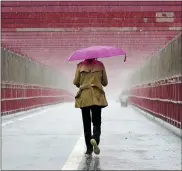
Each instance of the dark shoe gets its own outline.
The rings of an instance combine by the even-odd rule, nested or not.
[[[90,155],[91,155],[93,151],[93,149],[86,149],[88,150],[84,153]]]
[[[94,151],[93,149],[94,153],[98,155],[99,153],[100,155],[100,149],[95,139],[91,139],[90,142],[92,145],[94,149]]]

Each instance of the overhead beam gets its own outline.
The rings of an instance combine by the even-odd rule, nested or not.
[[[39,41],[33,40],[25,40],[21,39],[17,40],[18,39],[11,40],[5,39],[7,40],[3,40],[3,43],[8,43],[18,45],[24,45],[26,43],[28,45],[43,45],[52,46],[69,45],[67,46],[76,45],[81,45],[86,44],[84,45],[91,44],[132,44],[130,43],[136,44],[134,43],[140,44],[144,43],[145,44],[160,43],[164,43],[169,40],[165,39],[167,40],[161,40],[157,41],[157,38],[155,41],[155,39],[150,41],[144,40],[126,40],[123,39],[119,40],[109,39],[95,40],[97,39],[91,40],[87,40],[81,39],[76,41],[72,40],[72,41],[68,39],[68,40],[65,39],[57,41],[52,40],[48,41],[40,40]]]
[[[65,25],[69,23],[74,24],[78,24],[78,25],[82,23],[87,24],[93,23],[94,22],[96,24],[100,23],[102,24],[109,23],[110,25],[118,23],[119,22],[125,24],[121,26],[125,26],[131,23],[136,24],[136,25],[139,24],[143,25],[144,24],[152,24],[152,23],[156,24],[156,26],[171,26],[170,22],[171,23],[181,23],[181,18],[167,17],[162,19],[160,16],[161,21],[160,22],[159,18],[149,18],[143,17],[137,18],[136,19],[134,15],[132,18],[124,18],[120,17],[116,18],[104,18],[98,17],[92,18],[88,16],[89,17],[81,18],[76,17],[64,18],[59,17],[55,18],[51,18],[47,17],[41,18],[35,17],[37,18],[31,17],[32,18],[14,19],[2,19],[2,26],[6,25],[17,24],[15,25],[23,24],[28,25],[33,24],[31,25],[39,23],[39,25],[45,24],[45,23],[49,25],[53,24],[57,25],[61,23],[63,25]],[[159,25],[159,23],[163,23],[161,24]]]
[[[87,46],[83,46],[79,45],[81,46],[68,46],[52,47],[45,47],[41,48],[37,47],[29,47],[28,49],[34,50],[38,49],[36,50],[42,51],[48,49],[51,51],[52,50],[60,51],[69,50],[71,51],[84,48],[89,47],[89,45]],[[139,45],[136,44],[131,46],[127,45],[115,45],[122,48],[123,49],[129,49],[131,51],[133,49],[138,50],[142,50],[147,51],[147,49],[154,49],[159,48],[165,45],[163,44],[159,44],[147,45],[143,45],[145,44]],[[5,45],[5,47],[17,48],[22,49],[27,48],[25,47],[18,47],[11,45]],[[110,47],[111,46],[113,45],[110,45]],[[105,45],[108,45],[109,46],[108,44]],[[92,46],[91,44],[90,46]],[[114,44],[113,46],[115,46]]]
[[[154,5],[145,5],[147,6],[139,5],[134,5],[132,4],[127,6],[123,5],[117,6],[119,5],[112,5],[108,6],[98,5],[93,6],[89,5],[81,6],[72,6],[74,5],[66,6],[62,5],[44,6],[39,6],[41,5],[33,6],[13,6],[13,9],[12,6],[7,7],[7,6],[2,7],[2,12],[86,12],[99,12],[97,11],[104,12],[113,12],[113,11],[117,12],[124,11],[122,12],[137,11],[145,11],[164,12],[166,11],[171,12],[176,12],[181,11],[181,6],[175,4],[158,6]]]
[[[150,38],[151,41],[165,41],[170,39],[168,38],[172,38],[175,36],[163,37],[158,37],[158,39],[156,35],[156,37],[123,37],[106,37],[104,38],[98,35],[99,36],[93,37],[79,37],[81,38],[75,37],[62,37],[58,38],[50,37],[45,38],[47,37],[42,38],[40,37],[36,39],[36,42],[43,42],[43,40],[46,44],[46,42],[50,43],[66,41],[65,42],[71,41],[74,42],[81,42],[79,41],[88,42],[100,42],[104,41],[115,42],[119,42],[136,41],[145,41],[149,42],[148,39]],[[22,41],[35,42],[35,38],[37,37],[30,37],[32,38],[24,37],[25,38],[19,37],[15,37],[11,36],[13,37],[2,37],[2,41],[13,41],[17,42]]]
[[[95,12],[75,12],[77,13],[69,12],[56,12],[42,13],[38,12],[34,13],[30,12],[6,12],[2,13],[1,18],[2,16],[2,21],[7,20],[11,20],[28,19],[26,20],[33,19],[42,19],[50,21],[50,20],[54,19],[56,20],[62,18],[66,19],[70,18],[74,19],[89,18],[105,18],[109,19],[118,18],[126,18],[124,19],[131,18],[139,19],[146,18],[151,19],[153,20],[157,18],[174,18],[174,22],[176,19],[180,19],[182,16],[181,11],[175,12],[165,12],[161,13],[161,16],[157,17],[158,12],[150,11],[138,11],[122,12],[124,11],[117,12],[111,11],[113,12],[102,12],[99,11]]]
[[[101,35],[108,36],[120,36],[125,37],[132,36],[130,37],[136,36],[134,37],[141,36],[139,37],[152,36],[150,37],[157,36],[157,37],[164,36],[170,36],[175,35],[180,33],[177,31],[165,31],[161,32],[157,31],[143,31],[139,32],[135,31],[129,31],[127,32],[119,31],[120,27],[119,29],[118,27],[118,31],[112,31],[116,28],[95,28],[96,31],[95,32],[85,32],[84,29],[84,27],[82,31],[76,31],[76,28],[70,29],[70,32],[66,31],[68,29],[66,28],[65,27],[65,31],[55,32],[53,30],[57,30],[52,28],[52,32],[46,31],[41,31],[41,29],[38,31],[36,31],[29,29],[31,31],[28,31],[28,28],[26,29],[21,29],[23,30],[27,30],[27,31],[6,32],[2,32],[2,36],[9,36],[28,37],[36,36],[41,37],[58,37],[58,38],[62,36],[76,37],[85,36]],[[92,29],[91,27],[90,30]],[[87,30],[89,31],[89,29]]]
[[[30,23],[28,20],[26,23],[21,23],[17,24],[15,23],[7,24],[2,23],[2,27],[5,28],[38,28],[36,27],[43,28],[59,28],[61,27],[66,28],[70,27],[71,28],[83,27],[87,27],[90,29],[89,27],[123,27],[127,28],[126,31],[132,31],[132,29],[134,29],[133,31],[139,30],[135,27],[148,27],[152,28],[161,27],[165,30],[169,30],[169,27],[176,27],[180,28],[181,31],[182,27],[182,23],[156,23],[158,22],[152,23],[125,23],[117,21],[108,22],[104,21],[105,22],[90,21],[88,18],[88,21],[78,23],[72,22],[62,23],[60,22],[54,23],[40,22],[39,21]]]
[[[140,33],[142,34],[148,32],[155,33],[153,32],[158,32],[162,34],[164,32],[168,32],[168,34],[173,31],[182,31],[182,27],[136,27],[113,27],[109,26],[111,27],[65,27],[49,28],[51,27],[45,28],[45,27],[40,28],[34,27],[36,28],[28,28],[30,27],[24,28],[4,28],[2,27],[1,31],[4,33],[9,33],[20,32],[21,34],[29,32],[29,33],[31,32],[36,34],[41,32],[42,33],[60,33],[64,32],[70,33],[75,32],[75,34],[81,32],[90,33],[108,32],[123,33],[129,33],[133,32],[136,33]]]
[[[29,7],[33,6],[121,6],[119,5],[126,6],[132,5],[139,6],[149,6],[153,5],[160,6],[168,5],[166,6],[173,5],[182,5],[182,2],[177,0],[178,1],[161,1],[157,0],[151,1],[147,1],[139,0],[141,1],[136,0],[130,1],[121,1],[123,0],[113,1],[108,0],[102,1],[97,1],[99,0],[93,1],[76,1],[78,0],[72,1],[66,0],[62,1],[58,1],[52,0],[54,1],[2,1],[2,4],[1,2],[2,7],[21,7],[25,6]]]

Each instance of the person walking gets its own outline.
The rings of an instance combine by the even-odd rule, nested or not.
[[[82,113],[83,126],[84,130],[84,134],[86,147],[87,149],[85,154],[90,154],[94,151],[95,155],[100,153],[99,142],[100,144],[101,126],[101,116],[102,108],[104,108],[108,106],[108,104],[103,87],[104,85],[104,87],[108,85],[108,81],[106,71],[103,63],[99,61],[96,59],[86,59],[78,64],[77,67],[74,80],[73,83],[75,86],[79,88],[79,90],[76,95],[75,98],[75,108],[80,108]],[[91,121],[93,124],[93,135],[91,132]]]

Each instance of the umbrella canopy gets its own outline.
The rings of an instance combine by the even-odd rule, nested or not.
[[[68,59],[68,61],[82,60],[96,58],[107,58],[117,56],[125,55],[124,62],[126,61],[126,52],[125,52],[119,48],[107,46],[93,46],[79,50],[75,51]]]

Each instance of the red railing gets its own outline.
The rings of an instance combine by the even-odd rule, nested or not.
[[[61,89],[56,89],[45,87],[34,85],[21,84],[13,83],[1,83],[1,115],[5,115],[11,113],[20,112],[18,111],[23,111],[47,105],[64,102],[67,101],[71,101],[74,99],[73,95],[65,90]]]
[[[181,129],[182,125],[182,76],[176,76],[174,77],[152,83],[137,86],[131,89],[129,99],[130,103],[142,109],[147,111],[152,114],[156,116]]]

